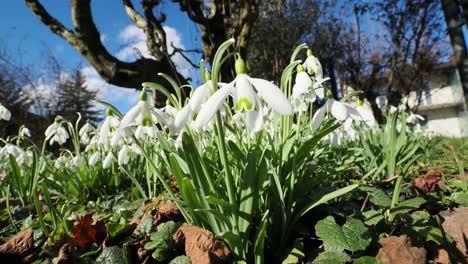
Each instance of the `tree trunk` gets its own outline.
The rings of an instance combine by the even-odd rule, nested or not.
[[[468,94],[468,57],[465,42],[462,31],[461,26],[463,22],[460,18],[459,7],[456,1],[452,0],[441,0],[442,7],[444,14],[448,30],[448,32],[451,42],[461,81],[464,92],[466,98]]]

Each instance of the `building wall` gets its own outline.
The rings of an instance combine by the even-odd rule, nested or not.
[[[448,137],[461,137],[461,131],[459,119],[457,112],[455,108],[443,108],[441,109],[432,110],[422,113],[426,119],[427,123],[426,131],[425,131],[427,135],[442,135]]]
[[[467,106],[464,97],[463,91],[458,73],[456,70],[450,70],[433,76],[431,79],[422,96],[420,105],[423,109],[425,106],[438,107],[430,110],[420,111],[419,113],[427,118],[427,134],[436,134],[449,137],[468,137],[468,115]]]

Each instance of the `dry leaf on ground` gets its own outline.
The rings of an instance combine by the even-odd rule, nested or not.
[[[388,264],[426,264],[426,250],[423,248],[411,247],[411,242],[407,235],[403,235],[399,237],[393,236],[386,238],[382,239],[378,241],[382,248],[380,249],[376,258]]]
[[[26,262],[30,262],[34,256],[33,235],[33,229],[28,229],[19,233],[12,238],[7,242],[0,246],[0,263],[14,263],[15,260]]]
[[[173,236],[176,247],[185,248],[186,255],[190,257],[192,263],[203,264],[218,263],[222,263],[230,257],[231,252],[227,246],[221,241],[216,239],[213,233],[202,228],[190,225],[182,225]]]

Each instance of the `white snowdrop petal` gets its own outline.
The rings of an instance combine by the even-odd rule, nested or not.
[[[337,120],[342,121],[346,120],[347,119],[349,115],[348,108],[342,103],[333,99],[328,99],[332,101],[330,101],[330,107],[331,113]]]
[[[228,84],[214,93],[202,106],[200,111],[195,121],[195,127],[197,130],[200,129],[206,125],[214,115],[222,106],[226,97],[230,94],[233,88],[232,84]]]
[[[286,97],[280,89],[274,84],[262,79],[248,77],[249,81],[253,84],[258,93],[258,96],[264,100],[273,110],[281,114],[288,115],[293,115],[293,110],[292,106]]]
[[[327,105],[324,105],[315,112],[311,123],[311,128],[313,132],[317,131],[317,130],[320,126],[325,116],[327,108]]]
[[[119,128],[121,129],[124,128],[134,125],[135,122],[142,112],[143,108],[143,104],[144,104],[147,102],[139,101],[137,105],[133,107],[130,111],[126,113],[123,119],[121,120]]]

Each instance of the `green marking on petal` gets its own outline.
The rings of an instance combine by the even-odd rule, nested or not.
[[[151,117],[145,117],[142,121],[142,125],[145,126],[152,126],[153,122],[152,123]]]
[[[310,66],[309,65],[307,70],[309,75],[313,75],[315,73],[312,67]]]
[[[238,99],[236,105],[236,109],[237,111],[241,111],[243,108],[244,105],[245,107],[245,109],[249,111],[252,110],[253,107],[251,103],[248,99],[247,97],[242,97]]]

